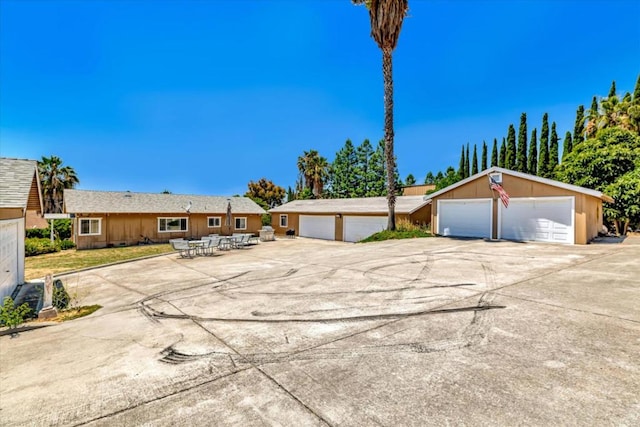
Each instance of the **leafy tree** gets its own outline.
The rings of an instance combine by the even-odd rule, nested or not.
[[[328,168],[329,166],[327,160],[323,157],[315,150],[311,150],[309,151],[304,151],[302,156],[299,157],[297,163],[301,176],[304,180],[304,188],[309,188],[316,199],[322,195],[324,184],[328,175]]]
[[[405,182],[405,186],[410,186],[415,185],[416,181],[415,177],[411,174],[410,174],[406,177]]]
[[[163,194],[172,194],[172,192],[170,190],[166,189],[165,189],[160,193]]]
[[[262,178],[256,182],[252,181],[248,182],[248,190],[245,194],[245,196],[250,198],[267,210],[280,205],[283,203],[285,196],[285,189],[276,185],[271,181],[264,178]]]
[[[516,166],[516,138],[515,129],[513,125],[514,124],[510,124],[508,130],[507,138],[506,155],[505,167],[508,169],[515,170]]]
[[[461,155],[459,165],[458,174],[461,178],[465,178],[466,165],[464,144],[463,143],[461,151]]]
[[[635,85],[633,94],[628,111],[629,118],[630,124],[630,129],[640,134],[640,73]]]
[[[635,168],[618,178],[617,180],[605,187],[604,192],[615,200],[615,203],[604,210],[605,217],[615,225],[617,234],[625,235],[630,224],[640,224],[640,162],[638,162]]]
[[[551,175],[551,171],[549,167],[549,136],[548,115],[546,112],[543,116],[542,130],[540,140],[540,144],[538,164],[538,171],[537,175],[543,177],[549,178]]]
[[[439,172],[436,178],[436,187],[435,191],[445,188],[461,180],[461,177],[456,173],[455,169],[450,165],[446,170],[446,174],[442,174],[442,172]]]
[[[382,52],[382,62],[384,86],[385,136],[385,158],[388,171],[395,171],[396,167],[394,151],[393,97],[392,54],[397,44],[404,18],[408,11],[408,0],[351,0],[355,4],[365,4],[369,11],[371,30],[371,36],[375,41]],[[395,211],[396,189],[396,181],[394,175],[390,172],[387,177],[387,195],[389,212],[387,230],[392,231],[396,230]]]
[[[46,157],[44,155],[38,163],[38,170],[41,182],[41,187],[43,195],[45,213],[61,213],[63,210],[63,195],[64,189],[70,189],[75,187],[79,182],[76,172],[71,166],[63,166],[63,162],[59,157],[55,156]]]
[[[516,170],[522,172],[526,173],[528,169],[527,160],[527,117],[525,112],[521,114],[519,129],[516,162]]]
[[[549,149],[549,160],[548,169],[552,175],[555,168],[558,164],[559,148],[559,140],[556,129],[556,123],[552,121],[551,131],[551,135]]]
[[[371,175],[374,179],[368,183],[368,192],[365,197],[384,196],[387,192],[387,184],[388,180],[387,175],[387,163],[385,157],[385,140],[380,140],[375,150],[371,156],[369,169],[370,167]],[[398,181],[397,169],[393,177],[395,183]]]
[[[601,114],[599,118],[598,125],[599,129],[610,127],[622,126],[626,128],[626,112],[623,108],[625,104],[621,104],[620,100],[615,92],[616,88],[615,81],[613,81],[611,88],[607,97],[601,100]]]
[[[471,175],[474,175],[478,173],[478,165],[477,148],[476,144],[474,144],[473,155],[471,167]]]
[[[528,164],[528,168],[527,172],[532,175],[537,175],[538,171],[538,166],[537,161],[538,157],[537,148],[537,128],[533,128],[531,136],[531,140],[529,148]]]
[[[498,166],[498,157],[497,140],[498,139],[494,138],[491,156],[491,166]]]
[[[611,84],[610,90],[607,97],[610,98],[616,96],[616,85],[615,81],[616,80],[612,81],[612,86]]]
[[[577,145],[584,141],[585,125],[585,119],[584,114],[585,110],[583,105],[580,105],[576,112],[576,117],[575,121],[573,134],[574,140],[574,144]]]
[[[640,168],[640,136],[630,131],[619,128],[607,128],[598,132],[595,138],[589,139],[579,145],[575,146],[573,150],[557,168],[556,178],[564,182],[604,192],[606,194],[611,191],[621,197],[620,202],[616,201],[612,204],[606,203],[604,209],[605,217],[619,225],[618,232],[623,232],[625,225],[634,218],[633,214],[640,203],[640,198],[634,198],[635,191],[633,186],[636,175],[625,176],[629,173],[636,171]]]
[[[562,161],[565,161],[564,160],[568,154],[572,151],[573,147],[572,138],[570,131],[566,131],[563,147]]]
[[[426,175],[424,182],[426,184],[433,184],[435,181],[435,177],[431,171],[429,171]]]
[[[586,123],[585,133],[587,138],[594,138],[598,129],[599,116],[598,103],[597,96],[593,96],[591,107],[587,116]]]
[[[487,168],[487,145],[485,141],[483,141],[482,153],[481,158],[481,170],[486,170]]]
[[[506,154],[507,150],[506,145],[506,141],[503,137],[502,142],[500,149],[500,153],[498,163],[499,167],[504,168],[506,168]]]

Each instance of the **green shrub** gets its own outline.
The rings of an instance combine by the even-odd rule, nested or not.
[[[61,310],[68,309],[70,301],[70,297],[65,288],[61,280],[58,279],[54,281],[53,293],[52,298],[52,304],[56,309]]]
[[[9,295],[4,298],[3,304],[0,308],[0,324],[9,327],[10,329],[14,329],[21,324],[24,323],[24,318],[31,310],[26,302],[16,308],[13,300]]]
[[[32,256],[60,251],[59,246],[51,243],[50,239],[42,238],[29,238],[25,240],[25,256]]]
[[[59,247],[62,250],[66,250],[75,248],[76,246],[74,242],[68,239],[63,239],[65,240],[56,241],[56,243]]]
[[[360,241],[362,243],[382,241],[386,240],[395,239],[406,239],[413,238],[432,237],[432,234],[427,231],[423,229],[418,229],[410,231],[398,231],[400,230],[392,231],[384,230],[380,232],[374,234]]]
[[[50,233],[49,228],[34,228],[30,229],[26,229],[26,238],[48,238],[50,237]]]

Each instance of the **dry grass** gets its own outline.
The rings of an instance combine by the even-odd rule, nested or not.
[[[150,245],[84,250],[66,250],[60,252],[29,257],[25,258],[25,279],[30,280],[42,277],[50,273],[57,274],[84,268],[98,266],[115,262],[134,259],[148,256],[172,252],[172,247],[168,244],[160,244],[156,245]]]

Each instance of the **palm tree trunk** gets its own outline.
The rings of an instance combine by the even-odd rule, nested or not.
[[[392,49],[386,48],[382,49],[383,59],[384,99],[385,127],[385,154],[387,169],[387,196],[389,212],[387,229],[393,232],[396,228],[395,213],[396,192],[395,185],[395,174],[394,137],[393,112],[393,88],[392,65]]]

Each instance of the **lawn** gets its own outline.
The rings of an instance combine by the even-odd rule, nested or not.
[[[30,280],[42,277],[49,273],[56,274],[79,269],[107,264],[115,262],[172,252],[172,247],[168,244],[158,244],[156,245],[148,245],[124,247],[86,250],[67,250],[59,252],[29,257],[25,258],[25,279]]]

